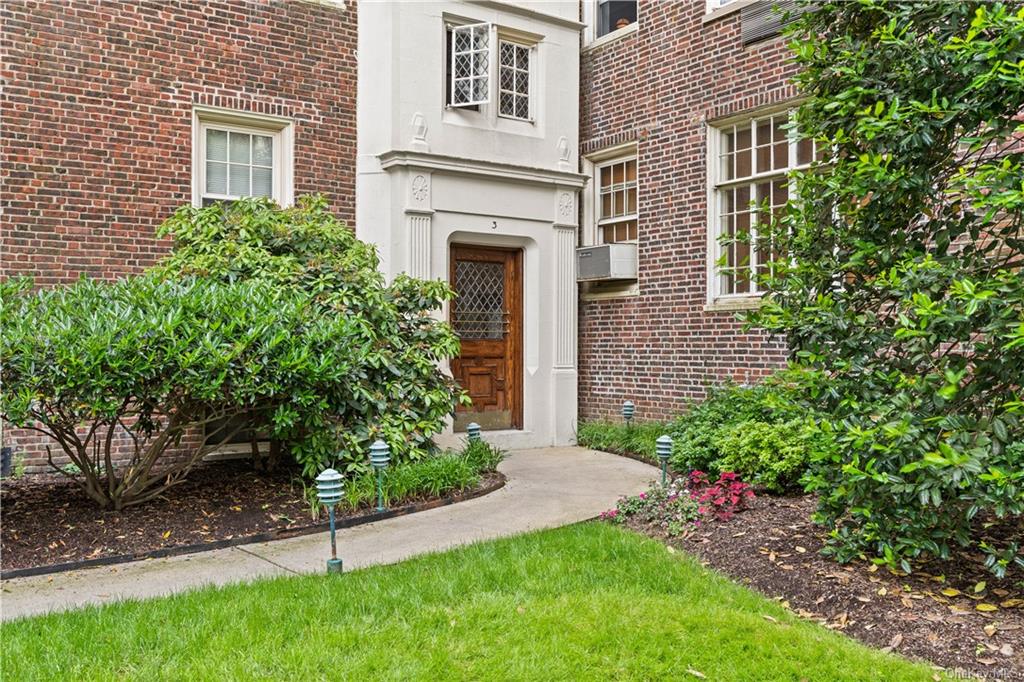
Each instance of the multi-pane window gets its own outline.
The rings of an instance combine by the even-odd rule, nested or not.
[[[531,119],[529,98],[530,78],[530,57],[531,51],[529,47],[501,40],[499,48],[499,115],[524,120]]]
[[[194,206],[204,206],[217,202],[232,201],[246,197],[269,197],[284,207],[292,202],[293,170],[292,166],[294,131],[292,121],[286,118],[211,107],[198,106],[193,110],[192,163],[192,201]]]
[[[765,274],[773,257],[772,247],[764,234],[773,217],[779,214],[788,201],[788,172],[809,165],[815,158],[815,146],[812,140],[797,138],[789,127],[792,111],[783,112],[750,119],[711,130],[717,135],[717,149],[710,168],[714,193],[712,209],[712,227],[717,238],[717,270],[714,293],[718,296],[754,295],[761,293],[756,280],[756,274]]]
[[[598,166],[596,173],[597,177],[597,198],[598,232],[602,243],[637,241],[637,220],[638,216],[637,201],[637,162],[634,158],[620,159]]]
[[[637,21],[637,0],[597,0],[597,37],[603,36],[614,31],[624,28]]]
[[[451,31],[452,42],[450,64],[450,94],[449,105],[455,107],[470,107],[489,102],[490,46],[491,25],[484,23],[454,27]]]
[[[208,125],[203,129],[203,169],[202,200],[204,205],[219,200],[232,200],[244,197],[275,197],[275,136]]]

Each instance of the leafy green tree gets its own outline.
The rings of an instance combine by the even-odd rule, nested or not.
[[[352,351],[365,337],[360,320],[324,315],[309,295],[258,281],[223,282],[199,278],[167,279],[149,275],[110,283],[83,279],[70,286],[34,291],[27,279],[1,283],[0,382],[0,414],[7,422],[45,434],[74,466],[59,466],[48,447],[51,468],[75,480],[101,507],[119,509],[144,502],[182,481],[204,452],[204,446],[239,430],[238,415],[258,413],[271,434],[288,431],[298,408],[326,420],[328,407],[357,397],[363,389],[358,358]],[[197,433],[204,434],[204,443],[182,442]],[[171,448],[179,450],[177,458],[164,457]]]
[[[171,279],[198,275],[226,282],[261,282],[282,290],[297,291],[312,298],[323,316],[346,319],[358,333],[348,338],[347,363],[352,374],[351,394],[326,395],[312,402],[293,401],[289,409],[275,414],[274,432],[311,476],[329,463],[345,470],[364,470],[368,444],[379,437],[389,443],[396,458],[418,459],[434,450],[431,438],[439,432],[462,393],[439,366],[458,353],[459,343],[451,328],[433,314],[454,294],[443,281],[423,281],[401,275],[388,284],[381,275],[375,247],[357,240],[352,230],[331,214],[323,197],[300,197],[294,207],[280,208],[267,199],[248,199],[201,208],[182,207],[160,227],[160,235],[173,237],[176,245],[171,255],[156,270]],[[266,430],[255,419],[252,431]]]
[[[831,527],[831,550],[842,560],[864,553],[909,570],[911,560],[924,554],[945,558],[956,545],[984,550],[991,570],[1002,575],[1014,562],[1024,565],[1020,540],[989,543],[979,531],[983,521],[1020,522],[1024,513],[1024,453],[1021,415],[1024,378],[1024,145],[1024,10],[1018,2],[825,2],[796,21],[794,49],[801,70],[797,80],[807,98],[798,112],[798,129],[827,151],[823,163],[798,176],[794,201],[760,246],[782,254],[764,278],[769,294],[751,321],[786,336],[796,361],[818,374],[814,405],[833,415],[825,427],[834,430],[841,447],[818,460],[812,481],[821,494],[820,518]]]

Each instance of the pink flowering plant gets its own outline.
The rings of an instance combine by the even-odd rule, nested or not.
[[[721,520],[728,520],[737,512],[746,509],[749,503],[755,496],[750,485],[741,481],[735,472],[723,472],[716,481],[712,482],[705,472],[694,470],[688,476],[688,486],[691,498],[699,504],[698,511],[703,515],[710,514]]]
[[[647,525],[659,528],[672,537],[681,534],[688,525],[699,520],[698,504],[685,489],[674,482],[666,487],[657,485],[635,496],[621,497],[614,509],[602,513],[601,518],[617,523],[623,523],[628,519],[635,519]]]
[[[711,481],[705,473],[695,470],[688,477],[675,479],[667,486],[656,485],[638,495],[621,497],[614,508],[602,513],[601,519],[620,524],[630,520],[635,520],[649,527],[658,528],[670,536],[680,535],[691,525],[700,525],[702,518],[708,517],[727,521],[733,514],[746,508],[754,494],[749,484],[740,481],[736,473],[725,472],[715,481]]]

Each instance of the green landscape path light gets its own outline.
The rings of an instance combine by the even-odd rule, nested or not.
[[[632,420],[635,413],[635,404],[630,400],[626,400],[623,404],[621,413],[626,423],[628,429],[631,425]]]
[[[382,487],[383,483],[383,473],[389,464],[390,460],[390,450],[388,445],[383,441],[378,438],[370,447],[370,461],[377,474],[377,499],[378,497],[377,512],[384,511]]]
[[[662,486],[666,485],[667,481],[667,464],[672,451],[673,439],[667,435],[663,435],[656,439],[656,453],[661,465],[662,473]]]
[[[344,495],[342,477],[336,470],[329,468],[320,473],[316,479],[317,489],[317,496],[320,502],[328,508],[330,529],[331,557],[327,562],[327,572],[330,574],[342,572],[342,560],[337,557],[335,519],[335,507],[341,500]]]
[[[467,425],[466,429],[469,442],[475,442],[481,440],[481,429],[480,425],[475,422],[472,422]]]

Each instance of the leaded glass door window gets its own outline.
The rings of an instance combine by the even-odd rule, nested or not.
[[[521,251],[463,246],[453,246],[450,279],[457,296],[450,306],[451,325],[461,341],[461,355],[452,361],[452,374],[469,396],[473,404],[457,408],[455,430],[464,430],[467,423],[476,422],[485,430],[521,428],[521,299]]]
[[[460,339],[467,340],[502,339],[506,330],[509,316],[505,303],[505,268],[503,263],[488,262],[471,260],[464,260],[455,262],[455,286],[460,295],[454,304],[453,326]]]

